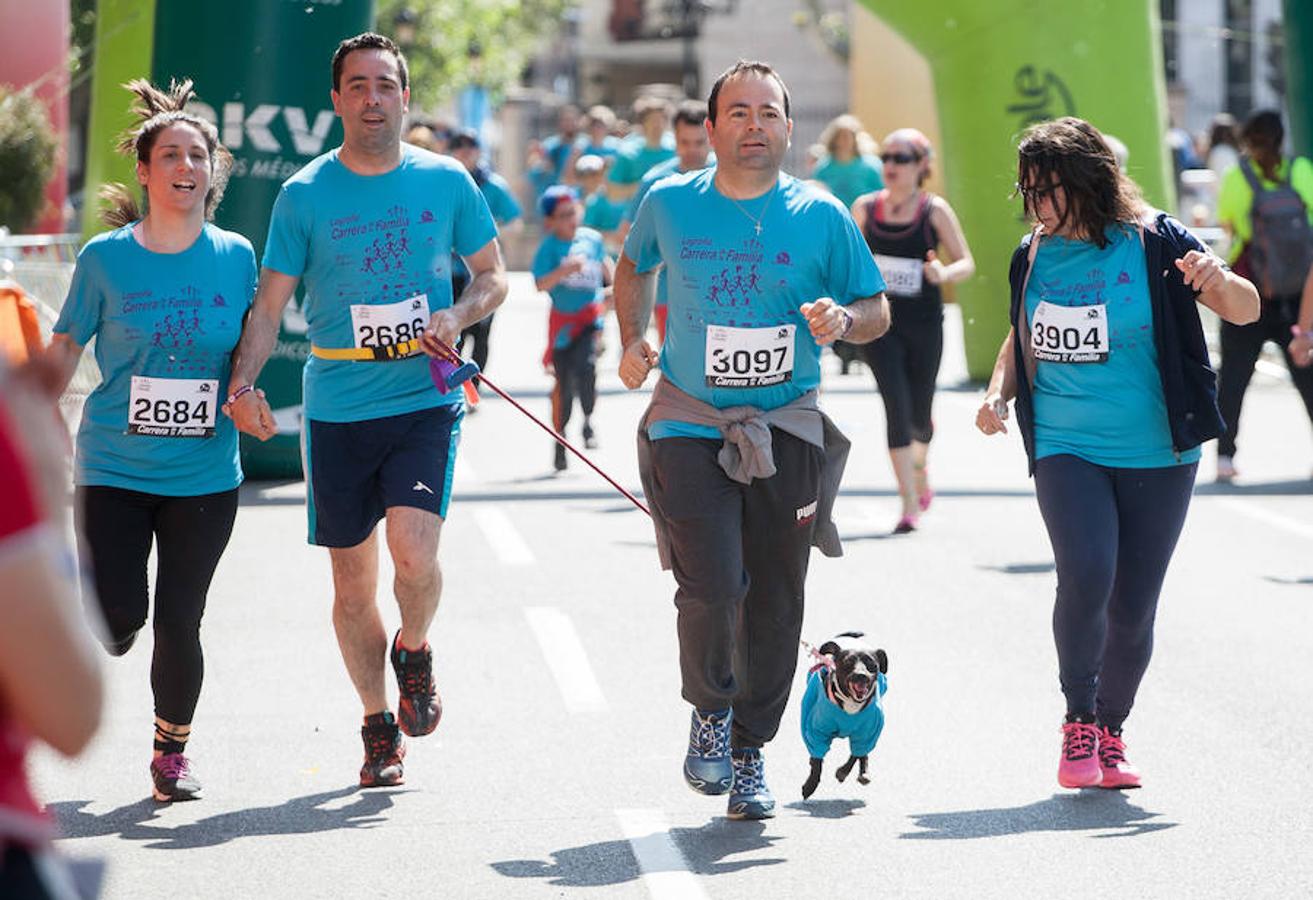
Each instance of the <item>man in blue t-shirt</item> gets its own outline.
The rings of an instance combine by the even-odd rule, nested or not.
[[[233,360],[227,410],[240,430],[266,440],[272,433],[258,418],[252,387],[277,338],[283,308],[301,282],[312,353],[305,367],[303,446],[311,543],[329,547],[334,585],[333,621],[346,668],[364,706],[362,787],[402,783],[403,732],[414,737],[433,731],[441,714],[427,634],[437,608],[441,583],[437,550],[450,492],[462,410],[460,392],[438,393],[430,377],[428,358],[455,344],[462,328],[490,314],[505,298],[507,283],[491,214],[474,181],[458,162],[400,142],[400,128],[409,100],[407,67],[400,51],[388,38],[367,32],[342,42],[332,57],[332,100],[345,132],[342,145],[318,157],[285,183],[274,205],[257,293]],[[394,589],[403,625],[389,643],[377,606],[378,523],[383,518],[396,573]],[[450,269],[453,251],[464,258],[474,276],[459,300],[453,303]],[[384,672],[390,655],[400,690],[398,714],[389,710]]]
[[[694,171],[715,163],[704,125],[706,114],[705,103],[687,99],[678,106],[674,119],[676,156],[651,168],[643,177],[627,209],[620,227],[622,235],[627,235],[642,202],[653,185],[667,176]],[[667,302],[666,273],[663,268],[658,275],[654,313],[659,343],[664,341],[668,307]]]
[[[464,129],[454,134],[449,145],[449,154],[463,164],[482,192],[500,232],[504,233],[521,225],[521,209],[512,192],[508,182],[483,161],[481,143],[477,133],[470,129]],[[481,371],[486,371],[489,351],[491,328],[495,313],[462,330],[457,350],[463,354],[467,339],[472,345],[471,357]],[[453,256],[453,296],[458,299],[469,281],[468,270],[458,254]]]
[[[559,184],[545,192],[539,203],[547,233],[535,256],[531,267],[537,289],[548,293],[551,299],[548,345],[543,358],[544,364],[550,366],[556,380],[552,396],[553,424],[558,434],[564,435],[577,396],[583,415],[582,436],[586,449],[598,446],[591,423],[596,397],[596,372],[597,338],[602,328],[606,298],[614,276],[614,263],[605,251],[602,235],[592,228],[580,228],[584,210],[575,188]],[[563,471],[568,463],[563,445],[554,443],[554,470]]]
[[[761,749],[775,734],[789,696],[801,633],[805,573],[812,544],[833,556],[841,552],[829,515],[848,444],[816,406],[821,346],[839,339],[867,343],[887,331],[890,315],[883,280],[855,223],[835,198],[779,172],[792,129],[787,88],[773,69],[762,63],[739,62],[716,81],[708,101],[706,129],[717,158],[716,167],[669,177],[652,186],[638,213],[617,268],[615,298],[623,348],[619,375],[630,390],[639,387],[659,361],[661,376],[639,430],[640,472],[651,507],[662,565],[675,573],[683,697],[695,706],[683,776],[701,794],[729,793],[729,817],[760,819],[774,815],[774,799],[765,782]],[[668,272],[669,323],[660,359],[644,336],[651,310],[649,282],[661,264]]]
[[[620,202],[632,197],[644,175],[654,166],[675,156],[674,138],[669,130],[670,108],[666,101],[659,97],[639,97],[634,106],[634,117],[640,129],[624,141],[609,174],[608,191],[613,201]]]

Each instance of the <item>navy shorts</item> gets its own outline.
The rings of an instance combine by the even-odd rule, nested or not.
[[[446,518],[463,411],[462,405],[447,405],[393,416],[343,423],[306,420],[301,437],[307,488],[308,538],[311,544],[329,547],[354,547],[368,538],[389,507],[416,507]]]

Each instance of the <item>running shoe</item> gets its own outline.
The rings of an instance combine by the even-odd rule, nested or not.
[[[582,433],[585,449],[597,449],[598,445],[593,428],[589,422],[585,422],[582,429]]]
[[[202,787],[191,767],[189,760],[181,753],[167,753],[153,759],[150,765],[154,799],[161,802],[185,801],[198,799]]]
[[[917,524],[917,517],[908,515],[903,515],[898,521],[892,533],[898,535],[911,533],[916,530]]]
[[[442,714],[441,700],[432,675],[432,651],[427,641],[421,650],[407,650],[400,647],[398,630],[392,642],[391,661],[397,680],[400,693],[397,718],[401,731],[408,736],[416,737],[430,734],[437,726]]]
[[[1231,484],[1237,476],[1238,472],[1234,464],[1232,457],[1219,455],[1217,459],[1216,474],[1216,482],[1222,484]]]
[[[685,780],[694,791],[707,795],[717,795],[726,793],[732,788],[735,775],[730,759],[729,741],[732,718],[732,709],[714,711],[693,709],[691,717],[689,744],[683,770]]]
[[[1125,746],[1120,731],[1114,732],[1105,726],[1100,729],[1098,739],[1098,755],[1102,779],[1099,786],[1106,789],[1125,789],[1138,788],[1142,785],[1138,769],[1125,760]]]
[[[365,757],[360,773],[360,787],[380,787],[400,785],[404,782],[403,760],[406,749],[403,737],[395,719],[389,711],[376,716],[368,717],[360,730],[364,745]]]
[[[764,779],[764,760],[758,748],[743,748],[732,752],[733,783],[728,802],[727,814],[729,818],[756,820],[770,818],[775,815],[775,800]]]
[[[568,464],[565,447],[558,442],[554,447],[554,459],[553,463],[555,471],[560,472],[566,470]]]
[[[932,503],[935,496],[935,492],[932,488],[926,487],[918,496],[918,503],[919,509],[923,512],[928,511]]]
[[[1098,786],[1102,777],[1099,757],[1097,753],[1099,730],[1094,724],[1077,721],[1067,721],[1062,726],[1063,740],[1061,757],[1058,772],[1059,785],[1066,788],[1078,788]]]

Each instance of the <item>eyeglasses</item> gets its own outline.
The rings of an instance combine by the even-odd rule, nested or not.
[[[893,163],[901,165],[907,165],[919,161],[920,157],[912,154],[896,153],[885,153],[880,156],[881,161],[886,164]]]
[[[1018,183],[1014,187],[1014,196],[1020,195],[1026,203],[1032,207],[1042,200],[1052,201],[1060,185],[1055,183],[1042,187],[1026,187]]]

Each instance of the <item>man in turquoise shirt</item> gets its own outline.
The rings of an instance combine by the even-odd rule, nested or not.
[[[666,101],[656,97],[642,97],[635,104],[634,113],[641,130],[625,140],[610,172],[608,190],[612,200],[618,202],[626,200],[634,194],[644,174],[654,166],[675,156],[674,138],[669,130],[670,110]]]
[[[319,157],[286,182],[275,204],[257,293],[233,361],[227,408],[239,429],[266,440],[272,431],[259,417],[250,389],[276,342],[284,306],[302,280],[312,354],[305,368],[305,421],[303,436],[311,542],[329,547],[334,586],[333,620],[344,662],[363,706],[363,787],[400,785],[405,748],[400,732],[417,737],[434,731],[441,713],[427,638],[442,584],[436,553],[450,491],[461,413],[459,394],[442,395],[432,386],[427,358],[454,344],[462,328],[490,314],[506,296],[506,277],[489,208],[468,172],[456,161],[400,142],[400,128],[409,100],[407,64],[398,47],[384,36],[367,33],[342,41],[333,57],[331,98],[344,130],[343,144]],[[377,607],[378,521],[385,519],[402,627],[389,641]],[[452,251],[464,257],[474,277],[454,303],[450,279]],[[390,656],[401,694],[396,717],[388,707],[384,660]]]
[[[718,78],[708,100],[706,128],[718,166],[668,178],[653,186],[639,211],[617,268],[615,297],[623,347],[619,376],[630,390],[640,386],[659,359],[644,337],[650,313],[650,279],[661,264],[668,270],[670,312],[659,381],[639,432],[640,462],[663,561],[675,574],[683,697],[694,706],[683,777],[701,794],[729,794],[729,817],[759,819],[774,816],[774,799],[765,781],[761,747],[776,734],[793,681],[802,622],[804,583],[810,547],[816,541],[837,554],[826,509],[837,490],[847,443],[816,406],[820,347],[839,338],[866,343],[888,330],[889,312],[882,278],[855,223],[835,198],[779,172],[792,129],[787,88],[771,67],[741,61]]]

